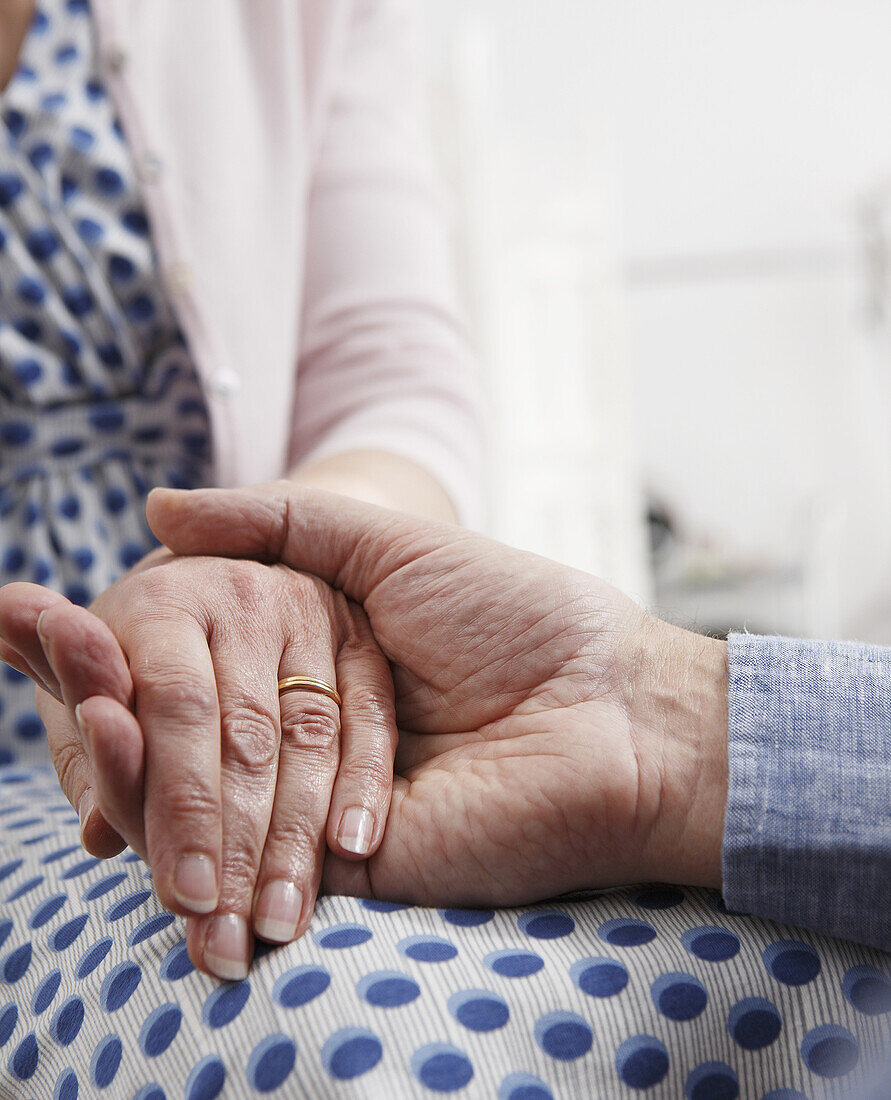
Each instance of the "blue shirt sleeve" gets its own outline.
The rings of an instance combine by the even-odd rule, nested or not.
[[[856,643],[819,642],[732,633],[728,640],[729,674],[729,787],[723,846],[723,894],[727,907],[891,950],[891,649]]]

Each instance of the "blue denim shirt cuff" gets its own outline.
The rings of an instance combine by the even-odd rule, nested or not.
[[[729,674],[729,786],[723,846],[723,894],[727,907],[891,950],[891,649],[856,643],[836,643],[732,633],[728,640]]]

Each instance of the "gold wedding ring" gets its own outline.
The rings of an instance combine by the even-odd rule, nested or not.
[[[315,677],[299,676],[289,676],[278,681],[278,694],[292,690],[304,690],[318,693],[326,696],[334,701],[338,707],[342,707],[342,700],[336,689],[324,681]]]

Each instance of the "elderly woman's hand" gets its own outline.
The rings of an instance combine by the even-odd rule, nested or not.
[[[237,491],[156,492],[148,498],[147,518],[158,536],[180,553],[218,552],[284,562],[317,573],[363,604],[377,639],[392,664],[400,738],[392,806],[380,850],[361,865],[330,858],[324,883],[331,890],[427,904],[518,904],[573,890],[649,879],[719,885],[727,774],[727,658],[724,644],[660,623],[599,579],[453,527],[438,525],[282,483]]]
[[[305,929],[312,913],[327,844],[346,858],[365,857],[379,845],[389,807],[396,736],[390,672],[361,609],[317,579],[281,567],[216,558],[178,558],[160,550],[105,592],[89,612],[36,585],[14,584],[0,590],[0,631],[6,641],[0,654],[44,687],[38,702],[63,790],[81,815],[84,843],[95,855],[111,855],[126,842],[149,861],[158,897],[174,911],[189,917],[189,951],[197,965],[227,979],[245,976],[251,954],[251,928],[264,939],[286,942]],[[316,677],[338,688],[343,710],[323,694],[301,690],[278,693],[278,680],[293,675]]]

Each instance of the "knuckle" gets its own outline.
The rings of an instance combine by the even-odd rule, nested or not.
[[[74,742],[69,741],[56,745],[53,749],[53,763],[63,792],[71,805],[75,806],[82,792],[80,789],[79,774],[83,760],[82,750]]]
[[[277,760],[279,747],[275,721],[271,714],[258,704],[254,705],[245,703],[229,709],[223,714],[221,725],[222,748],[224,757],[241,771],[250,774],[264,773],[274,768]]]
[[[132,668],[137,705],[142,704],[163,714],[188,712],[199,718],[214,718],[218,710],[218,700],[215,684],[200,672],[185,665],[177,667]]]
[[[260,563],[252,561],[234,559],[227,563],[228,582],[234,601],[240,606],[246,608],[256,608],[265,601],[268,589],[269,573],[268,567]]]
[[[252,886],[256,879],[259,869],[261,852],[260,847],[255,838],[247,836],[240,838],[240,843],[224,853],[222,863],[223,892],[227,895],[241,892],[232,888],[236,884],[244,884]]]
[[[339,736],[339,721],[331,712],[318,708],[309,707],[300,713],[282,717],[282,739],[283,747],[307,751],[326,753],[336,746]]]

